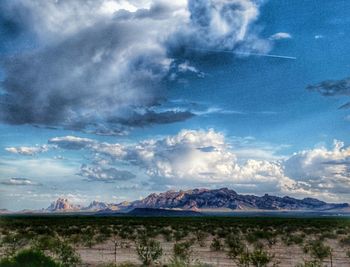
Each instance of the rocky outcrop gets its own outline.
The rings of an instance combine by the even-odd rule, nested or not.
[[[69,202],[68,199],[62,198],[58,198],[58,199],[50,204],[50,205],[46,210],[46,211],[53,212],[65,212],[74,211],[78,211],[82,208],[80,206],[74,205]]]

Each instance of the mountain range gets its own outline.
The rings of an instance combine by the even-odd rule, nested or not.
[[[44,212],[96,212],[103,213],[124,212],[129,212],[136,209],[160,209],[190,211],[202,211],[206,212],[213,211],[227,212],[232,211],[343,211],[347,212],[350,211],[350,205],[347,203],[329,203],[313,198],[298,199],[286,196],[282,197],[274,196],[266,194],[264,196],[246,195],[239,194],[233,190],[225,188],[211,190],[207,189],[196,189],[184,191],[169,191],[158,194],[154,193],[141,200],[137,200],[132,202],[124,202],[116,204],[94,201],[85,207],[71,204],[67,199],[59,198],[48,207]]]

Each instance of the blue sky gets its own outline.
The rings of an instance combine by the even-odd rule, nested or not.
[[[350,20],[347,15],[350,5],[348,1],[316,1],[192,0],[173,3],[159,0],[129,1],[37,1],[5,1],[0,10],[1,93],[0,98],[0,207],[10,209],[41,208],[60,196],[65,196],[78,203],[87,203],[95,199],[110,202],[138,199],[152,192],[199,187],[215,188],[227,186],[241,193],[287,195],[298,197],[313,197],[336,202],[350,201],[349,157],[350,153],[348,133],[350,126],[348,109],[340,107],[348,103],[350,92],[349,66]],[[296,59],[272,57],[268,55],[288,56]]]

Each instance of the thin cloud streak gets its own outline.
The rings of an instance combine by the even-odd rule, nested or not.
[[[219,53],[228,53],[237,55],[252,56],[266,57],[277,58],[285,59],[296,60],[297,58],[293,56],[288,56],[272,54],[255,53],[251,52],[243,52],[224,50],[205,49],[203,48],[188,48],[189,50],[200,51],[212,52]]]

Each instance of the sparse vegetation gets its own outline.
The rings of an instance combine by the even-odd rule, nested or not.
[[[0,222],[0,254],[3,262],[10,262],[23,250],[29,249],[40,253],[60,266],[79,266],[85,261],[79,257],[82,250],[87,251],[93,249],[100,259],[110,266],[139,266],[136,264],[167,266],[205,266],[198,251],[207,251],[206,257],[213,255],[227,261],[232,261],[238,266],[276,266],[280,255],[271,253],[276,248],[283,246],[287,249],[297,249],[302,253],[306,253],[304,262],[301,256],[299,267],[319,267],[329,263],[331,259],[337,261],[333,247],[338,245],[337,252],[350,261],[350,220],[334,218],[279,218],[205,217],[168,218],[136,217],[51,216],[42,217],[36,216],[2,216]],[[124,263],[128,258],[120,258],[124,250],[133,255],[130,263]]]

